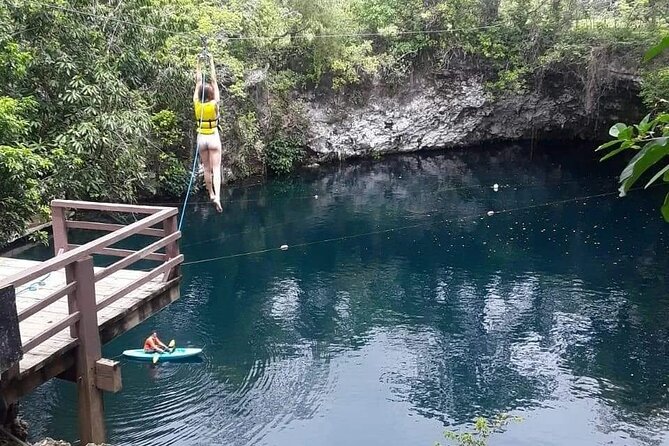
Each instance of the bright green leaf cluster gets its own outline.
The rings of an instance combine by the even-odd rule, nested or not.
[[[445,437],[453,442],[458,446],[487,446],[490,436],[495,433],[501,433],[508,424],[513,421],[518,422],[522,421],[522,417],[512,416],[503,412],[490,420],[484,417],[477,417],[474,421],[473,431],[463,432],[459,432],[449,431],[445,432]]]
[[[631,149],[636,152],[621,173],[619,179],[619,189],[621,197],[626,195],[642,176],[648,175],[653,168],[655,172],[646,183],[644,189],[654,184],[661,178],[664,183],[669,183],[669,163],[666,158],[669,153],[669,113],[660,112],[655,114],[647,114],[637,125],[628,125],[624,123],[617,123],[610,128],[609,135],[615,139],[599,146],[596,151],[609,151],[600,159],[603,161]],[[645,59],[649,60],[658,57],[664,49],[669,48],[669,39],[665,37],[661,42],[646,53]],[[669,223],[669,195],[668,193],[660,210],[665,220]]]

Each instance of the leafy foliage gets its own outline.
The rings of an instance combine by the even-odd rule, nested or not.
[[[446,438],[450,440],[459,446],[487,446],[489,437],[494,433],[501,433],[508,424],[512,421],[519,422],[522,418],[515,416],[511,416],[507,414],[501,414],[496,416],[493,420],[489,420],[483,417],[479,417],[474,420],[474,424],[473,431],[469,432],[459,432],[447,431],[445,434]]]
[[[597,147],[597,151],[609,150],[601,159],[603,161],[626,151],[633,150],[637,152],[621,173],[619,178],[620,186],[620,196],[625,196],[641,177],[647,174],[652,168],[656,172],[645,185],[646,189],[661,178],[664,183],[669,183],[669,164],[665,158],[669,153],[669,113],[664,112],[649,114],[638,124],[632,126],[622,123],[617,123],[610,128],[609,135],[615,139]],[[664,38],[660,43],[647,52],[645,58],[649,60],[660,55],[662,51],[669,46],[669,38]],[[668,193],[661,208],[661,212],[665,220],[669,223],[669,193]],[[666,103],[667,99],[661,98]]]
[[[27,223],[36,216],[43,216],[48,215],[48,208],[43,203],[41,199],[42,190],[39,178],[45,174],[51,166],[49,161],[26,148],[19,148],[0,145],[0,189],[2,193],[0,197],[0,245],[16,236],[20,235],[25,231]]]
[[[292,171],[294,166],[304,157],[304,151],[297,141],[279,139],[271,141],[266,150],[266,156],[265,161],[267,166],[273,173],[280,174],[286,174]]]
[[[159,164],[157,168],[158,172],[158,194],[169,197],[178,197],[182,195],[186,192],[190,176],[190,172],[186,169],[181,161],[176,158],[176,156],[170,153],[161,153],[159,156]]]
[[[20,151],[28,147],[32,155],[48,161],[47,167],[26,170],[39,184],[39,204],[57,196],[78,199],[133,201],[158,194],[183,195],[182,178],[193,154],[192,77],[195,57],[201,50],[200,35],[206,35],[222,89],[221,124],[227,163],[237,178],[264,172],[288,172],[304,155],[307,128],[304,113],[295,93],[306,89],[318,95],[339,92],[342,99],[357,97],[347,93],[376,81],[401,86],[422,63],[440,69],[455,57],[474,61],[484,67],[485,79],[491,90],[499,93],[526,88],[534,73],[547,67],[570,66],[589,67],[593,47],[622,47],[628,52],[641,47],[667,25],[666,0],[627,0],[611,7],[588,2],[525,0],[274,0],[210,2],[187,0],[112,0],[100,3],[89,0],[62,0],[47,3],[37,0],[6,0],[0,6],[0,144]],[[665,90],[666,72],[647,72],[646,101],[656,103]]]

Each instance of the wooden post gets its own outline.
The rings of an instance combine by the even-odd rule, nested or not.
[[[178,222],[177,215],[174,215],[163,221],[164,236],[168,236],[174,233],[178,232]],[[166,261],[178,257],[180,254],[179,245],[179,241],[177,240],[168,244],[165,249],[166,255],[167,256]],[[176,266],[163,275],[163,281],[165,282],[178,276],[180,267]]]
[[[101,346],[97,318],[93,262],[92,257],[88,256],[74,263],[73,273],[77,284],[75,295],[77,309],[80,313],[80,321],[76,324],[78,334],[79,344],[77,351],[77,361],[76,365],[77,373],[78,406],[79,428],[81,444],[95,443],[99,444],[105,442],[105,433],[103,399],[103,392],[97,388],[95,379],[96,363],[101,357]]]
[[[65,208],[51,205],[52,221],[52,225],[54,244],[54,255],[58,255],[68,250],[68,240],[66,223],[65,212]]]
[[[77,296],[77,291],[75,287],[75,290],[67,295],[68,297],[68,306],[69,314],[73,314],[74,312],[78,311]],[[76,280],[75,274],[76,262],[75,263],[71,263],[65,266],[66,283],[69,284]],[[70,335],[73,339],[78,337],[78,329],[77,324],[70,326]],[[78,289],[78,283],[77,286]]]
[[[52,225],[54,245],[54,255],[57,256],[64,253],[68,250],[68,239],[65,214],[65,208],[58,206],[53,206],[53,203],[51,207],[52,219]],[[75,280],[73,272],[74,264],[70,264],[65,266],[66,283],[69,284]],[[76,306],[74,293],[68,293],[68,306],[70,314],[76,311],[77,306]],[[77,337],[76,326],[70,326],[70,336],[74,338]]]

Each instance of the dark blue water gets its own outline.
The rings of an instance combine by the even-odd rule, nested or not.
[[[154,327],[167,340],[204,348],[201,362],[152,366],[123,361],[123,393],[105,396],[110,442],[116,445],[430,445],[443,440],[443,429],[466,429],[474,418],[508,412],[525,418],[491,439],[493,445],[667,445],[669,363],[668,228],[659,215],[662,190],[637,192],[622,200],[615,196],[616,166],[596,163],[589,147],[558,146],[535,148],[512,146],[402,157],[343,165],[261,185],[228,188],[222,216],[207,205],[189,206],[181,247],[189,264],[183,267],[182,300],[105,347],[107,358],[139,345]],[[76,411],[73,385],[53,380],[26,400],[22,408],[32,426],[32,435],[76,440]]]

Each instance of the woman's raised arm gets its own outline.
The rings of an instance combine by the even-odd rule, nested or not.
[[[210,63],[211,77],[211,81],[213,85],[214,91],[214,99],[217,104],[220,100],[220,94],[216,75],[214,61],[213,62],[213,57],[211,54],[209,58]]]
[[[200,57],[199,54],[196,58],[196,67],[195,82],[195,86],[193,96],[193,101],[196,102],[201,100],[202,99],[198,97],[198,90],[199,92],[201,85],[202,87],[202,74],[200,64]]]

